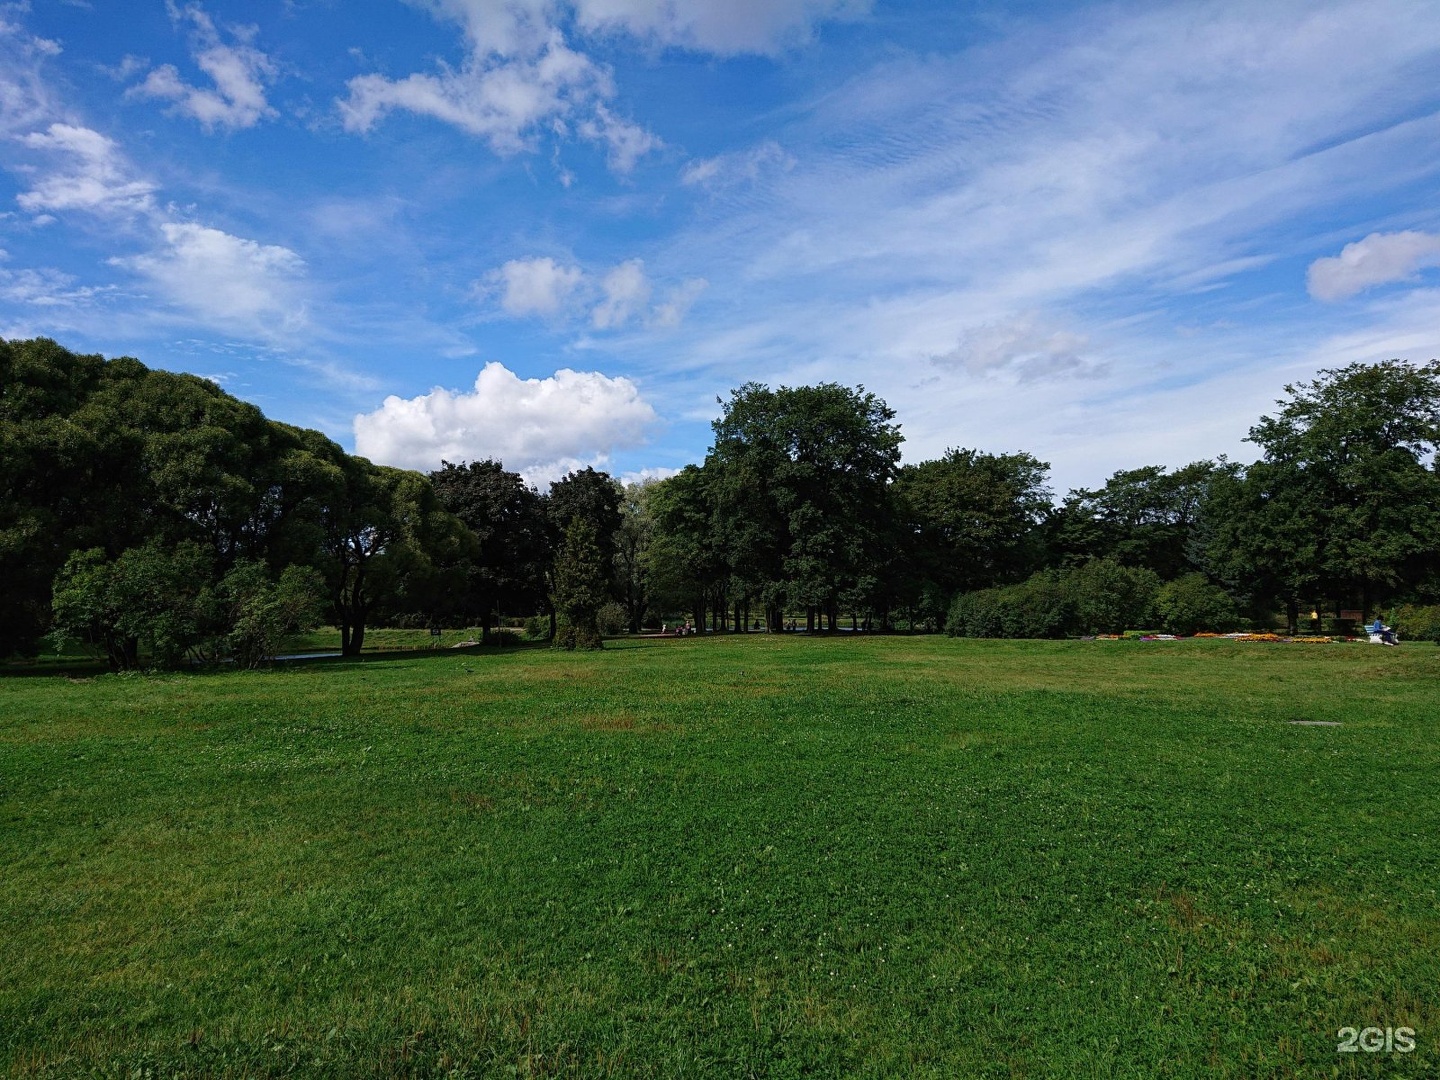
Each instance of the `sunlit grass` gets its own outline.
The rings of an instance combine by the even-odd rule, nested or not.
[[[1196,1076],[1432,1075],[1440,1058],[1440,747],[1440,649],[1187,642],[1014,643],[919,638],[621,641],[592,656],[526,648],[300,666],[266,673],[0,680],[0,926],[0,1051],[15,1074],[185,1075]],[[1416,1053],[1336,1055],[1337,1028],[1413,1026]],[[1291,719],[1340,720],[1341,727],[1293,726]]]

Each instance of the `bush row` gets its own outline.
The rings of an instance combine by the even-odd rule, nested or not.
[[[952,636],[1004,638],[1058,638],[1087,634],[1120,633],[1129,628],[1158,625],[1168,632],[1178,634],[1233,630],[1240,619],[1230,596],[1196,572],[1165,583],[1149,569],[1124,566],[1111,559],[1096,559],[1072,569],[1043,571],[1016,585],[984,589],[959,595],[951,605],[946,632]]]

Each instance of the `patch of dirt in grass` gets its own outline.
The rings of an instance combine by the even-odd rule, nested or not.
[[[481,812],[493,811],[495,804],[493,797],[473,792],[456,790],[451,792],[451,800],[456,803]]]
[[[1182,891],[1167,896],[1173,913],[1169,921],[1172,927],[1179,930],[1194,931],[1211,924],[1214,919],[1200,911],[1193,897]],[[1163,886],[1160,894],[1164,897]]]

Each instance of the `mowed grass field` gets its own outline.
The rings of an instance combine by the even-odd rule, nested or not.
[[[1440,649],[1194,642],[993,642],[922,638],[625,640],[589,656],[526,648],[302,665],[266,673],[0,680],[0,1057],[15,1076],[1293,1077],[1440,1074]],[[1336,1053],[1340,1027],[1413,1027],[1415,1051]]]

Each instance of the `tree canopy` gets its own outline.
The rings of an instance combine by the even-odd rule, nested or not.
[[[1260,457],[1249,466],[1221,459],[1118,470],[1100,488],[1051,493],[1048,464],[1027,453],[953,449],[934,459],[901,464],[902,433],[891,408],[863,387],[742,385],[723,400],[705,459],[663,480],[625,486],[594,466],[571,471],[542,493],[495,459],[443,464],[430,474],[386,467],[349,454],[323,434],[274,421],[204,379],[149,369],[137,360],[73,354],[48,339],[0,342],[0,655],[35,654],[48,633],[86,640],[116,668],[226,657],[248,665],[265,661],[288,632],[323,619],[338,626],[344,652],[358,655],[374,622],[479,625],[486,639],[500,615],[549,620],[551,635],[568,647],[598,644],[600,624],[637,631],[682,616],[698,627],[836,630],[845,614],[858,625],[1046,636],[1111,630],[1145,619],[1188,631],[1284,618],[1293,630],[1302,611],[1401,610],[1418,627],[1440,594],[1440,362],[1353,364],[1296,384],[1249,431]]]

